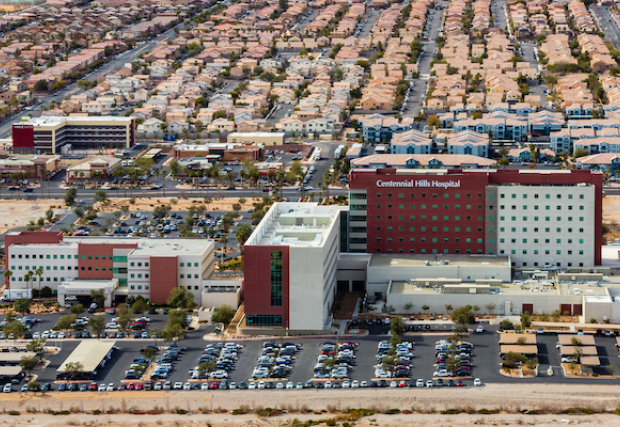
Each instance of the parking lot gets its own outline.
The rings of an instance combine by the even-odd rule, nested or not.
[[[234,381],[238,387],[243,383],[248,388],[253,381],[257,386],[261,380],[274,385],[281,383],[282,388],[290,381],[292,386],[312,380],[313,384],[330,382],[356,381],[359,385],[364,381],[370,386],[374,386],[372,380],[378,382],[375,371],[378,363],[377,354],[378,344],[383,340],[389,340],[388,326],[376,325],[370,328],[371,335],[357,338],[342,338],[339,342],[350,341],[355,342],[354,359],[346,378],[335,379],[331,378],[315,379],[315,366],[325,343],[338,344],[336,338],[297,338],[281,337],[277,339],[237,341],[240,346],[231,370],[227,374],[227,385]],[[471,333],[463,340],[474,345],[472,359],[473,364],[471,377],[463,377],[464,386],[473,386],[473,378],[479,378],[483,383],[534,382],[554,382],[609,383],[609,379],[585,378],[565,378],[560,369],[560,354],[556,348],[557,334],[537,335],[540,366],[538,378],[512,379],[501,374],[501,359],[499,355],[499,340],[496,328],[490,327],[483,333]],[[403,336],[403,341],[411,342],[414,355],[411,361],[410,372],[405,378],[397,378],[414,387],[416,380],[431,381],[437,368],[435,361],[437,343],[447,335],[428,333]],[[117,387],[125,378],[125,373],[136,358],[142,357],[141,350],[146,346],[161,347],[167,345],[160,340],[149,339],[126,339],[116,340],[117,351],[94,380],[99,383],[114,383]],[[197,331],[188,331],[187,337],[179,342],[185,349],[174,362],[168,377],[160,381],[169,381],[173,383],[187,383],[192,377],[191,370],[198,366],[206,347],[214,342],[203,339],[205,335],[213,330],[213,326],[203,326]],[[269,346],[284,348],[293,344],[300,348],[291,357],[290,368],[286,369],[286,374],[275,378],[252,378],[259,359],[263,354],[266,341],[273,341]],[[57,346],[61,350],[56,354],[49,356],[50,364],[44,369],[35,371],[40,383],[55,382],[56,370],[81,341],[76,339],[48,340],[48,345]],[[615,345],[615,337],[596,336],[595,340],[601,363],[602,375],[606,365],[613,365],[616,372],[620,372],[620,361]],[[62,314],[41,315],[31,331],[40,332],[51,329]],[[151,315],[147,330],[163,328],[168,317],[161,313]],[[553,367],[553,376],[548,376],[548,367]],[[193,381],[192,386],[198,388],[202,382]],[[114,316],[105,313],[106,323]],[[387,387],[393,381],[388,378],[384,378]],[[277,365],[273,362],[271,372]],[[222,378],[213,381],[209,380],[210,385]]]

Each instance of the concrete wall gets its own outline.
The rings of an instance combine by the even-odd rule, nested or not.
[[[497,306],[492,314],[505,315],[521,315],[523,304],[533,304],[534,314],[550,314],[555,310],[560,310],[560,304],[582,304],[582,296],[555,295],[547,293],[539,294],[531,294],[501,294],[497,295],[487,294],[483,295],[477,294],[426,294],[418,295],[388,294],[387,299],[387,305],[394,306],[399,313],[407,313],[404,307],[408,302],[414,305],[413,312],[422,313],[422,306],[426,305],[430,307],[429,313],[443,314],[447,312],[445,306],[449,304],[454,308],[467,305],[478,305],[482,314],[487,312],[486,305],[492,303]],[[505,312],[506,301],[509,301],[510,313]]]
[[[390,281],[406,281],[415,278],[443,278],[460,279],[466,282],[473,282],[480,279],[498,279],[507,282],[511,282],[510,266],[490,265],[482,265],[473,261],[470,265],[456,265],[454,264],[444,265],[400,267],[390,266],[369,266],[367,275],[369,283],[386,283]],[[429,260],[433,259],[433,255],[429,255]]]

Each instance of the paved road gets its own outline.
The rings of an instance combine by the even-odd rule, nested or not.
[[[491,10],[493,14],[494,21],[492,26],[498,28],[503,29],[507,29],[507,21],[504,7],[506,2],[503,0],[492,1]]]
[[[620,46],[620,28],[617,21],[613,18],[611,12],[607,6],[593,5],[590,8],[591,11],[595,12],[594,15],[599,17],[599,23],[602,28],[601,29],[605,34],[607,38],[611,40],[616,47]]]
[[[429,20],[430,21],[427,26],[428,30],[428,42],[423,42],[423,51],[418,62],[418,68],[419,78],[410,80],[414,83],[409,95],[409,101],[406,105],[407,108],[402,115],[405,117],[417,117],[418,113],[422,110],[427,87],[428,77],[431,71],[430,65],[437,48],[436,37],[440,34],[445,9],[441,9],[436,11]]]
[[[529,80],[528,82],[530,91],[530,95],[538,95],[540,98],[540,104],[543,108],[548,106],[547,96],[545,92],[547,88],[544,81],[540,83],[536,80]],[[532,67],[538,67],[536,56],[536,47],[532,45],[526,44],[521,45],[522,51],[522,56],[525,60],[529,62]]]

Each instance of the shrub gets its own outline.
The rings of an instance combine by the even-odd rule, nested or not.
[[[20,413],[19,411],[11,410],[13,411],[9,411],[8,414],[13,416],[17,416],[21,414]]]
[[[462,412],[458,409],[454,408],[450,408],[440,412],[442,413],[440,414],[458,414]]]
[[[176,410],[177,414],[184,415],[182,414],[187,414],[189,411],[185,409],[180,408]]]
[[[233,415],[242,415],[247,413],[245,409],[239,408],[232,410],[231,413]]]
[[[332,418],[325,420],[326,427],[327,426],[336,426],[336,420]]]
[[[620,417],[620,408],[615,408],[617,409],[614,409],[613,413],[616,415],[619,415]]]
[[[96,409],[92,411],[93,415],[101,415],[102,413],[102,411],[98,409]]]
[[[401,410],[397,408],[393,408],[386,411],[385,414],[391,415],[396,414],[400,414]]]
[[[499,410],[492,410],[484,408],[481,409],[476,412],[479,414],[495,414],[499,413]]]

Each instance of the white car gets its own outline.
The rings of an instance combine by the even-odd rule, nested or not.
[[[114,383],[109,383],[106,388],[106,391],[109,392],[113,391],[115,390],[115,386]],[[157,384],[159,384],[161,390],[161,383],[157,383],[154,385],[157,386]]]
[[[449,377],[450,375],[450,373],[445,369],[441,369],[441,370],[434,372],[433,376],[436,377]]]
[[[416,383],[416,387],[424,387],[424,380],[422,379],[417,379]]]
[[[224,370],[217,370],[213,372],[208,376],[212,379],[224,379],[228,378],[228,373]]]
[[[250,382],[248,388],[250,390],[254,390],[258,387],[257,386],[256,382]]]
[[[106,329],[118,329],[119,327],[120,326],[116,323],[112,322],[106,324]]]
[[[236,389],[237,387],[236,382],[230,382],[229,387],[230,390]]]
[[[563,357],[561,360],[562,363],[573,363],[573,362],[577,363],[578,361],[577,359],[571,356],[567,356],[569,357]]]
[[[204,391],[208,391],[209,389],[209,384],[206,382],[205,382],[201,384],[201,390]]]
[[[284,388],[284,384],[280,382],[279,381],[276,385],[276,389],[279,390],[283,390]]]
[[[266,385],[264,381],[260,381],[257,388],[260,390],[262,390],[266,388]]]
[[[475,331],[477,333],[483,333],[484,331],[484,327],[482,326],[478,326]]]
[[[368,386],[368,382],[366,381],[362,381],[360,384],[360,388],[367,388]]]
[[[268,378],[269,374],[269,369],[265,367],[261,367],[263,368],[255,368],[252,374],[252,378]]]
[[[342,383],[342,388],[350,388],[351,384],[350,381],[347,380]]]
[[[66,338],[66,336],[65,332],[59,332],[57,337],[58,339],[62,339]]]
[[[191,383],[187,382],[183,384],[183,390],[191,390]]]
[[[11,393],[12,391],[12,384],[10,383],[8,383],[4,385],[3,390],[4,393]]]
[[[482,385],[482,381],[478,378],[477,377],[474,381],[474,386],[479,387],[483,386]]]
[[[181,390],[183,387],[183,383],[181,382],[175,382],[173,389],[176,390]]]
[[[428,388],[432,388],[433,386],[433,382],[432,380],[428,380],[426,383],[426,387]]]
[[[331,389],[332,387],[332,382],[330,381],[326,381],[324,385],[325,388],[327,389]]]
[[[390,388],[396,388],[398,387],[398,383],[395,381],[391,381],[390,384]]]
[[[358,380],[353,380],[351,383],[351,388],[359,388],[359,384]]]
[[[106,384],[104,383],[102,383],[98,385],[98,391],[101,392],[107,391],[106,390]]]
[[[39,339],[41,336],[40,332],[35,332],[33,335],[33,339]]]
[[[288,383],[287,381],[286,388],[287,389],[294,389],[294,383],[289,381]]]

